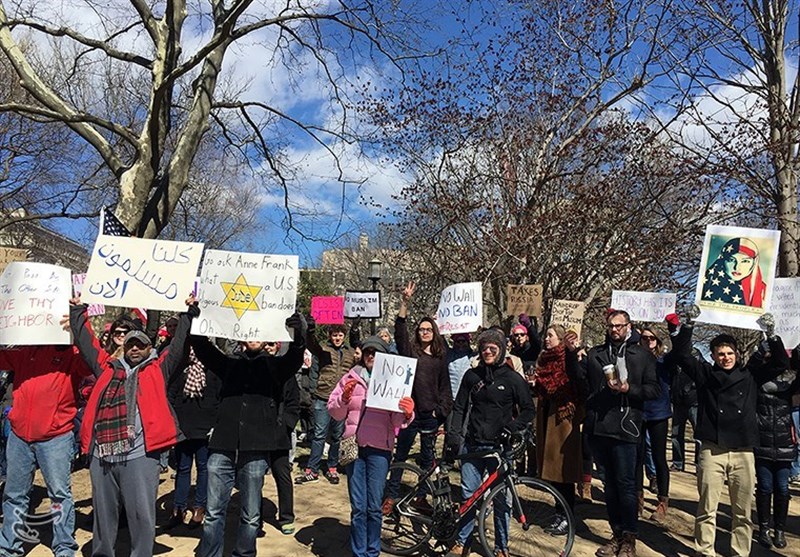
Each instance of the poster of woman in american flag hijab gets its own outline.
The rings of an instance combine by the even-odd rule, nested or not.
[[[696,293],[696,303],[702,311],[698,321],[751,329],[760,329],[756,321],[760,315],[768,311],[777,260],[780,231],[722,226],[707,226],[703,252]]]

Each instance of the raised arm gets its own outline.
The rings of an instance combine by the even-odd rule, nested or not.
[[[187,341],[191,327],[191,320],[200,315],[200,310],[192,295],[187,301],[187,311],[179,315],[178,324],[173,339],[159,357],[161,369],[164,377],[168,382],[175,372],[181,368],[188,358],[189,345]]]
[[[780,336],[774,335],[767,339],[766,343],[767,354],[761,349],[751,357],[747,364],[747,368],[753,375],[758,383],[762,384],[775,378],[786,370],[790,368],[790,360]]]
[[[300,313],[295,313],[286,319],[286,326],[294,330],[294,341],[290,343],[286,353],[281,356],[276,357],[275,365],[275,369],[282,381],[294,376],[298,369],[303,366],[304,353],[306,348],[305,339],[307,335],[307,323]]]
[[[71,299],[70,314],[69,319],[74,341],[81,355],[91,370],[95,377],[98,377],[105,371],[109,357],[100,345],[99,341],[93,331],[86,312],[87,304],[81,304],[79,299]]]
[[[395,322],[395,341],[399,355],[413,358],[407,325],[407,306],[415,290],[415,283],[411,280],[402,292],[400,307]]]
[[[226,372],[229,357],[219,350],[208,338],[203,336],[191,335],[189,341],[194,351],[197,358],[209,371],[222,378]]]

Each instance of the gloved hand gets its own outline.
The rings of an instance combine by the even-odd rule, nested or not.
[[[413,413],[415,405],[413,399],[409,397],[402,397],[399,402],[398,405],[400,409],[405,415],[406,419],[410,419]]]
[[[672,333],[676,331],[680,325],[680,319],[677,313],[669,313],[665,318],[669,332]]]
[[[312,334],[316,328],[316,323],[314,318],[310,315],[306,318],[305,317],[306,325],[306,329],[308,334]]]
[[[765,313],[757,319],[757,323],[764,331],[767,337],[768,338],[772,338],[775,334],[775,321],[774,316],[770,313]]]
[[[701,314],[701,309],[694,303],[687,312],[687,323],[692,324],[697,317]]]
[[[348,403],[352,397],[352,393],[354,389],[358,383],[358,380],[352,379],[345,384],[343,388],[342,395],[342,402]]]
[[[531,329],[532,323],[531,318],[525,313],[521,313],[518,318],[519,323],[526,327],[527,329]]]
[[[302,315],[296,312],[286,319],[285,323],[286,327],[294,329],[296,337],[300,338],[304,337],[304,334],[307,327],[306,322]]]

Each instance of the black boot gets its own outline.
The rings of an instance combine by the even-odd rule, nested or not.
[[[770,509],[771,503],[771,494],[758,490],[756,492],[756,508],[757,512],[759,529],[757,541],[763,547],[768,549],[772,547],[772,542],[769,535]]]
[[[790,499],[790,495],[776,492],[774,494],[774,524],[775,530],[773,540],[775,547],[780,549],[785,548],[787,544],[784,533]]]

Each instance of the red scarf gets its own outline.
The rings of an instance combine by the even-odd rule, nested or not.
[[[551,405],[557,408],[556,415],[559,421],[574,416],[577,393],[574,386],[566,372],[565,359],[565,348],[563,344],[554,348],[544,350],[540,353],[537,363],[535,373],[536,388],[539,396],[550,400]]]

